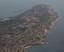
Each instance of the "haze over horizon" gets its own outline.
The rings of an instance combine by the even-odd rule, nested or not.
[[[62,0],[0,0],[0,17],[1,17],[5,16],[3,17],[9,16],[13,16],[17,15],[30,8],[33,6],[40,4],[46,4],[50,5],[57,10],[60,15],[63,15],[64,11],[63,8],[64,10],[63,4],[64,6],[64,1]]]

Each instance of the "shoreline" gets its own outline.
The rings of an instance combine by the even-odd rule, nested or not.
[[[42,41],[38,43],[36,42],[31,45],[26,46],[25,49],[33,47],[31,46],[33,45],[37,45],[37,46],[41,45],[48,44],[48,42],[42,42]],[[58,18],[54,21],[52,22],[52,26],[51,24],[49,31],[48,29],[47,32],[44,33],[47,34],[54,26],[60,19],[60,17]]]
[[[62,18],[58,17],[55,21],[52,22],[52,27]]]

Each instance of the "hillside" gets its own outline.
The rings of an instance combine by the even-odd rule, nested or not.
[[[7,20],[5,20],[6,18],[0,21],[0,48],[4,48],[0,50],[2,51],[0,52],[7,52],[5,51],[10,52],[21,52],[25,47],[30,45],[31,47],[33,44],[37,44],[37,45],[46,43],[47,42],[45,33],[47,33],[50,28],[50,27],[52,24],[51,23],[55,21],[58,16],[57,15],[55,11],[51,8],[46,5],[39,5],[35,6],[21,14],[15,17],[11,18]]]

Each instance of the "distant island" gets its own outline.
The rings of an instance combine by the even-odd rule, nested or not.
[[[57,13],[49,6],[48,5],[40,4],[42,5],[37,5],[28,10],[23,13],[19,15],[14,17],[10,17],[9,19],[9,17],[3,18],[0,20],[0,52],[25,52],[24,49],[27,48],[31,47],[33,45],[37,45],[46,44],[47,42],[47,35],[46,34],[50,29],[51,24],[52,26],[52,22],[56,21],[56,20],[58,17]]]

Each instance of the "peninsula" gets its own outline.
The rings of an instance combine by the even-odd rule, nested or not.
[[[44,5],[37,5],[28,10],[21,14],[17,16],[8,18],[9,17],[5,18],[4,17],[1,21],[0,19],[0,52],[25,52],[24,49],[32,46],[33,45],[38,45],[47,43],[47,37],[46,33],[50,30],[50,26],[52,25],[52,21],[53,23],[58,17],[57,13],[49,6],[47,5],[42,4]]]

